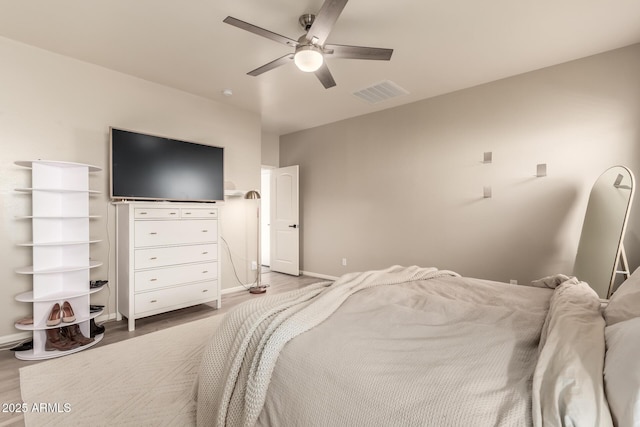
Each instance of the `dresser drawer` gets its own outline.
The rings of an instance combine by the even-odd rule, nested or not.
[[[134,273],[135,289],[135,293],[191,282],[217,279],[218,262],[209,262],[207,263],[182,265],[178,266],[138,271]]]
[[[216,208],[182,208],[182,219],[195,218],[205,218],[218,219],[218,212]]]
[[[157,221],[135,221],[134,231],[135,247],[142,247],[185,244],[193,244],[211,242],[217,242],[217,220],[194,220],[164,221],[161,220]]]
[[[184,306],[188,304],[196,304],[212,300],[218,298],[217,291],[217,281],[211,281],[164,289],[150,292],[140,293],[135,295],[135,311],[136,315],[142,313],[156,311],[160,312],[172,307]]]
[[[203,244],[188,246],[178,246],[158,248],[136,249],[134,256],[134,267],[136,270],[150,268],[189,263],[211,261],[217,260],[217,244]]]
[[[134,219],[143,219],[166,218],[164,219],[173,218],[178,218],[180,213],[179,208],[134,208]]]

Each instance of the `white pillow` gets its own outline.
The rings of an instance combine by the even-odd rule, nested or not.
[[[640,317],[605,327],[605,335],[607,348],[604,369],[604,378],[606,395],[614,422],[618,426],[640,427],[640,357]]]
[[[628,279],[624,281],[614,293],[604,311],[604,316],[608,326],[633,318],[640,317],[640,268],[637,268],[634,272]]]

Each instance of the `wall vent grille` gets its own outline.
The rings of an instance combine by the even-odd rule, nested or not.
[[[388,80],[360,90],[353,93],[353,95],[368,103],[373,104],[379,103],[395,97],[407,95],[409,94],[409,92],[390,80]]]

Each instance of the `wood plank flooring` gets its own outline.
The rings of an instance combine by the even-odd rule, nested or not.
[[[170,327],[197,320],[213,315],[226,313],[231,307],[253,298],[259,298],[263,295],[254,295],[247,292],[238,292],[222,296],[222,307],[219,311],[215,309],[215,303],[210,305],[204,304],[136,320],[136,330],[128,333],[127,320],[104,322],[106,329],[105,338],[86,352],[90,352],[95,348],[143,335]],[[16,359],[12,351],[0,351],[0,404],[22,403],[19,382],[19,368],[35,363],[42,363],[38,361],[23,361]],[[296,277],[263,270],[262,283],[269,285],[268,293],[281,293],[300,288],[324,280],[318,278],[307,276]],[[0,427],[7,426],[24,426],[23,416],[3,412],[0,405]]]

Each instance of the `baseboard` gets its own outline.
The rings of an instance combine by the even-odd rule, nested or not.
[[[14,334],[4,336],[0,336],[0,346],[12,343],[17,343],[30,338],[32,337],[32,332],[28,331],[23,331],[25,332],[21,332]]]
[[[104,322],[109,320],[113,320],[117,318],[117,317],[116,313],[110,313],[108,314],[102,315],[95,318],[95,321],[98,323]]]
[[[223,295],[241,292],[245,292],[252,286],[250,285],[241,285],[231,288],[226,288],[221,290],[221,295]]]
[[[302,274],[308,276],[334,281],[338,279],[340,277],[328,275],[306,271],[301,271]]]

